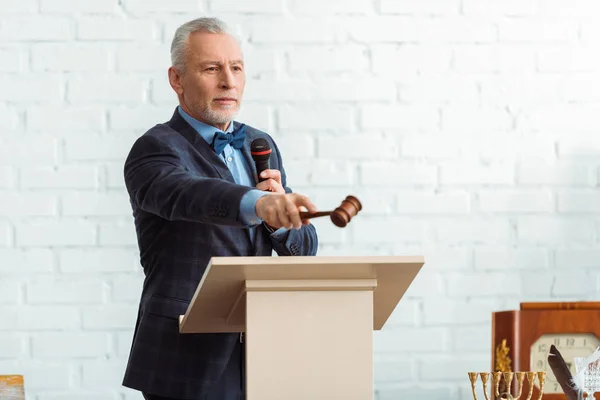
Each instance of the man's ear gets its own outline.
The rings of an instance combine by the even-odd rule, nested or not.
[[[182,75],[172,66],[168,69],[168,74],[169,82],[174,91],[176,92],[178,96],[181,96],[183,93],[182,79]]]

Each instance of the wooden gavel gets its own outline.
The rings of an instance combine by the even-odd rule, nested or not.
[[[350,221],[362,208],[360,201],[356,197],[349,195],[343,200],[341,205],[332,211],[325,211],[313,213],[305,212],[300,212],[301,219],[307,219],[325,216],[330,216],[331,221],[338,227],[345,227]]]

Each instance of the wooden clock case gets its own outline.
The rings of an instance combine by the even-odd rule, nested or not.
[[[531,347],[542,335],[555,334],[593,334],[600,339],[600,302],[525,302],[520,304],[520,310],[501,311],[492,313],[492,371],[511,372],[536,370],[530,366],[531,359]],[[543,400],[567,400],[565,393],[548,393],[544,390]],[[517,396],[516,378],[511,389],[511,395]],[[525,380],[523,393],[527,394],[529,390],[529,383]],[[535,386],[532,399],[538,399],[539,391]],[[596,399],[600,398],[597,392]],[[549,374],[554,375],[550,369]]]

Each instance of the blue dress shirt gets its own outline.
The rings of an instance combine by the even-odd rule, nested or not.
[[[225,163],[229,169],[236,183],[245,186],[254,187],[251,168],[248,164],[241,150],[233,148],[230,144],[227,144],[222,153],[218,155]],[[254,226],[264,222],[256,214],[255,207],[257,200],[268,193],[257,189],[249,191],[242,197],[240,205],[240,215],[243,223],[250,226]],[[216,131],[224,132],[219,129],[195,119],[178,106],[178,110],[180,114],[202,137],[209,145],[212,141]],[[288,230],[281,228],[274,232],[277,235],[283,234]],[[225,133],[231,133],[233,130],[233,123],[230,123]],[[254,237],[253,229],[250,229],[251,236]]]

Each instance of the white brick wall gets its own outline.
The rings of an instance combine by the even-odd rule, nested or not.
[[[597,298],[600,293],[600,225],[595,215],[600,211],[599,179],[600,31],[594,18],[600,11],[597,0],[177,0],[2,0],[0,7],[0,322],[0,374],[25,373],[28,400],[140,400],[139,394],[120,387],[142,282],[134,231],[122,177],[122,162],[133,140],[151,126],[170,118],[176,99],[166,80],[171,36],[180,23],[201,15],[219,15],[236,27],[244,41],[249,74],[243,121],[274,134],[285,156],[290,186],[311,196],[321,209],[334,208],[347,193],[359,196],[365,209],[347,229],[338,229],[326,220],[316,220],[323,255],[424,255],[428,261],[383,331],[375,333],[375,376],[377,400],[422,398],[456,400],[469,397],[466,371],[489,368],[490,315],[495,310],[518,307],[519,301]]]

